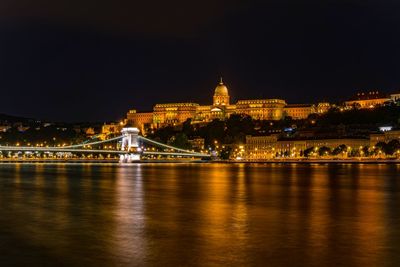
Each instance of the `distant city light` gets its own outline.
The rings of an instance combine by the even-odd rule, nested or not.
[[[379,127],[379,130],[382,132],[391,131],[393,127],[391,126],[381,126],[383,127]]]

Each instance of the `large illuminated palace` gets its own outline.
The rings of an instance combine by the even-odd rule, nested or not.
[[[127,123],[137,127],[143,132],[151,128],[157,128],[169,125],[177,125],[182,123],[189,119],[194,123],[206,123],[215,119],[219,119],[223,120],[234,114],[246,114],[250,116],[254,119],[267,120],[280,120],[286,116],[290,116],[294,119],[304,119],[313,113],[323,113],[329,109],[329,103],[320,103],[316,105],[308,104],[287,104],[285,100],[279,99],[267,99],[239,100],[235,104],[231,104],[228,88],[223,82],[222,77],[219,83],[214,90],[213,100],[212,105],[200,105],[196,103],[176,103],[156,104],[153,109],[153,112],[140,113],[133,109],[127,113]]]

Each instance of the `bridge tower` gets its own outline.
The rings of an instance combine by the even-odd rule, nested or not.
[[[122,143],[121,150],[131,152],[126,154],[120,156],[120,162],[129,162],[136,161],[140,160],[139,148],[139,144],[138,139],[139,129],[134,127],[131,127],[127,128],[123,128],[121,131],[123,137],[122,138]]]

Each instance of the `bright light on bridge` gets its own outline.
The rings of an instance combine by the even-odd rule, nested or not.
[[[40,152],[49,153],[55,152],[56,153],[71,153],[67,155],[74,153],[89,153],[108,154],[108,155],[115,154],[120,155],[120,159],[124,162],[128,161],[129,162],[139,160],[142,155],[171,156],[195,158],[209,158],[210,154],[195,152],[175,147],[152,140],[138,135],[140,131],[136,128],[123,128],[121,136],[99,141],[88,142],[86,141],[80,144],[73,145],[59,144],[55,147],[50,147],[41,143],[36,144],[36,147],[26,146],[21,146],[18,142],[16,146],[0,146],[0,151],[15,152],[32,152],[36,153]],[[113,145],[102,145],[103,149],[93,149],[93,147],[114,141],[121,142],[121,150],[113,150]],[[151,144],[164,150],[165,151],[156,151],[154,147],[150,149],[142,148],[139,146],[139,142]],[[92,154],[91,154],[87,157],[92,157]],[[115,146],[116,149],[119,146]]]

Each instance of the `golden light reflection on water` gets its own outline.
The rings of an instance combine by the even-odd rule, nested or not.
[[[20,256],[22,263],[39,264],[63,257],[70,266],[200,266],[380,266],[384,261],[397,262],[400,258],[400,216],[398,208],[400,198],[399,165],[345,164],[253,164],[191,164],[71,165],[62,164],[58,165],[12,165],[0,170],[0,235],[5,245],[0,244],[0,260],[7,260],[4,255],[13,255],[12,244],[18,244],[20,251],[31,250],[36,251],[26,261]]]
[[[208,192],[204,194],[204,198],[199,209],[201,213],[199,216],[203,222],[198,230],[201,237],[202,246],[201,247],[202,258],[206,261],[214,262],[216,264],[223,264],[221,254],[230,261],[238,263],[246,261],[245,249],[235,249],[228,244],[240,243],[240,247],[247,248],[247,241],[249,237],[249,222],[248,213],[249,189],[246,181],[247,177],[247,172],[244,165],[239,165],[234,168],[225,168],[219,165],[214,165],[207,170],[207,175],[204,179],[203,183],[204,187],[203,192]]]
[[[134,167],[122,167],[117,169],[116,184],[116,190],[117,202],[114,217],[116,223],[116,227],[113,240],[114,244],[113,248],[115,254],[120,256],[119,262],[128,265],[134,264],[139,260],[144,260],[146,251],[145,234],[144,193],[143,190],[143,178],[141,165],[137,165]]]
[[[236,190],[235,198],[236,200],[233,209],[234,230],[235,229],[234,233],[237,234],[240,238],[244,239],[245,236],[248,230],[248,221],[247,204],[248,194],[246,186],[246,172],[242,164],[237,174],[235,192]]]

